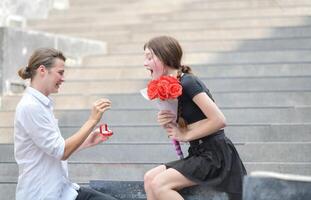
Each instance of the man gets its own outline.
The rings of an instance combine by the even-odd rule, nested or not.
[[[16,200],[41,200],[45,199],[54,200],[74,200],[87,199],[100,200],[98,199],[114,200],[114,198],[91,189],[81,187],[75,183],[71,183],[68,177],[67,160],[77,150],[96,145],[109,138],[101,135],[96,131],[92,131],[100,120],[104,112],[111,107],[111,102],[105,98],[95,101],[89,118],[79,130],[69,138],[65,139],[61,136],[57,120],[54,116],[52,102],[48,95],[58,92],[59,88],[64,81],[64,69],[66,57],[59,50],[44,48],[35,51],[30,58],[27,67],[23,68],[18,71],[19,76],[23,79],[30,79],[30,85],[26,90],[16,109],[14,125],[14,144],[15,158],[19,167],[19,173],[18,182],[16,190]]]

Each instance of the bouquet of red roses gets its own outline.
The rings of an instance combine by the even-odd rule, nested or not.
[[[161,76],[161,77],[155,80],[151,80],[148,84],[147,89],[147,98],[143,90],[141,91],[143,96],[148,99],[150,100],[159,99],[159,101],[157,101],[157,105],[160,110],[170,110],[177,115],[176,116],[176,117],[174,121],[176,121],[177,116],[178,103],[178,99],[177,99],[182,93],[182,87],[178,79],[172,76]],[[173,139],[173,143],[175,147],[177,154],[181,159],[183,158],[183,154],[179,142]]]
[[[162,76],[158,79],[154,80],[152,80],[148,83],[147,92],[149,99],[152,100],[156,98],[158,98],[162,100],[175,99],[181,95],[182,93],[182,88],[178,79],[172,76]]]

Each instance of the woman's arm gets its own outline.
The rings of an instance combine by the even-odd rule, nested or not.
[[[217,131],[226,126],[226,122],[225,118],[223,114],[218,107],[210,98],[205,92],[201,92],[193,97],[193,100],[196,104],[201,110],[207,118],[194,123],[193,128],[190,124],[187,128],[178,128],[175,123],[170,123],[164,126],[169,136],[179,141],[190,141],[207,136]],[[169,121],[167,113],[166,115],[158,115],[158,122],[162,125]]]
[[[225,127],[226,125],[226,121],[225,117],[221,111],[218,107],[210,98],[205,92],[202,92],[193,97],[193,100],[196,104],[201,110],[207,118],[207,119],[202,120],[202,124],[199,125],[201,126],[196,126],[196,128],[190,130],[185,133],[185,140],[188,141],[194,140],[211,134]]]

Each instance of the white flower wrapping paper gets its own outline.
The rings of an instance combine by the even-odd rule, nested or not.
[[[178,105],[178,99],[161,100],[159,99],[150,100],[148,97],[147,92],[147,88],[140,90],[141,95],[146,99],[155,103],[157,108],[160,110],[168,110],[172,111],[175,115],[176,116],[174,120],[172,121],[176,122],[177,117]],[[180,159],[182,159],[184,158],[179,141],[177,141],[173,139],[172,142],[174,145],[176,152]]]
[[[157,99],[151,101],[155,101],[156,104],[158,109],[161,110],[169,110],[173,113],[174,113],[176,117],[175,116],[174,122],[176,122],[177,116],[178,103],[178,99],[163,100]]]

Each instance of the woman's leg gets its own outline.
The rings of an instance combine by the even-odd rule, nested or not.
[[[156,198],[153,193],[151,186],[151,184],[155,177],[159,174],[165,171],[166,169],[167,168],[163,165],[158,166],[146,172],[144,176],[144,187],[146,194],[148,200],[156,200]]]
[[[183,200],[183,197],[176,191],[183,189],[183,188],[192,186],[197,185],[195,182],[191,181],[181,174],[181,173],[174,169],[170,168],[160,173],[155,176],[151,183],[151,189],[156,200]]]

